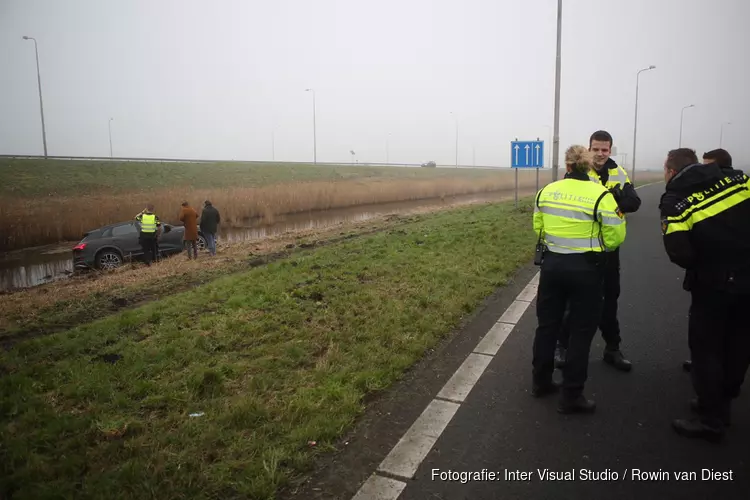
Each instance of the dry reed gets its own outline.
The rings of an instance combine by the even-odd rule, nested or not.
[[[0,200],[0,251],[5,251],[58,242],[79,240],[86,231],[112,223],[131,219],[150,202],[155,204],[157,213],[165,223],[179,224],[178,217],[181,202],[188,199],[199,211],[203,201],[209,198],[220,211],[224,226],[241,226],[254,219],[271,222],[276,215],[349,207],[358,205],[417,200],[496,191],[513,187],[513,173],[505,171],[493,176],[473,180],[461,177],[424,180],[406,179],[327,181],[301,182],[260,187],[241,187],[225,189],[167,188],[155,191],[112,195],[87,195],[75,197],[11,198]],[[518,185],[525,187],[534,186],[533,172],[520,172]],[[550,175],[541,174],[539,182],[544,183]]]

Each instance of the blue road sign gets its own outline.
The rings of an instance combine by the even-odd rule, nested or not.
[[[512,168],[544,168],[544,141],[511,141],[511,164]]]

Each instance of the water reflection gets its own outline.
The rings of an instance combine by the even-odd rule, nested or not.
[[[354,207],[325,211],[309,212],[275,217],[273,224],[257,225],[241,228],[225,228],[220,230],[219,239],[220,243],[232,243],[257,240],[289,232],[329,228],[338,224],[361,222],[380,216],[392,214],[402,214],[417,209],[436,209],[451,203],[467,204],[468,203],[501,201],[512,195],[512,190],[499,192],[447,197],[443,199],[420,200],[374,205],[361,205]],[[73,273],[72,252],[73,243],[69,245],[31,249],[16,252],[0,257],[0,290],[31,287],[67,277]]]
[[[19,259],[5,259],[0,262],[0,290],[9,290],[15,288],[24,288],[46,283],[65,278],[71,275],[73,271],[73,264],[70,252],[66,254],[53,254],[49,255],[34,253],[27,253]]]

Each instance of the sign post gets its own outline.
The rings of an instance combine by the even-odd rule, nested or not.
[[[515,171],[515,206],[518,207],[518,169],[529,168],[534,168],[536,171],[536,180],[537,192],[539,188],[539,168],[544,168],[544,141],[537,140],[535,141],[517,141],[511,141],[511,166]]]

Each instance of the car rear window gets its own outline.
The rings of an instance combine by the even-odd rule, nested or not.
[[[98,231],[91,231],[85,234],[81,242],[85,242],[93,240],[99,238],[101,234],[101,231],[97,230]]]

